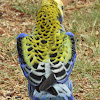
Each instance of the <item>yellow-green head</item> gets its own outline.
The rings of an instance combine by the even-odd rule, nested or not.
[[[51,3],[57,5],[55,6],[59,8],[57,9],[59,9],[62,16],[63,16],[63,2],[60,0],[43,0],[42,3],[43,4],[50,4]]]

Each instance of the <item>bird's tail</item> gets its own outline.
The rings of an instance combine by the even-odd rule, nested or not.
[[[39,92],[35,89],[36,88],[29,83],[28,85],[28,89],[29,95],[31,100],[75,100],[72,94],[73,92],[73,88],[72,83],[70,79],[68,79],[65,84],[66,85],[60,84],[58,84],[53,86],[56,91],[57,91],[58,95],[56,96],[53,95],[46,91],[43,91]]]

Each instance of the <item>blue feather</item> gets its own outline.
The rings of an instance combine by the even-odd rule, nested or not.
[[[72,82],[69,78],[66,83],[66,85],[69,89],[71,92],[71,96],[68,97],[67,95],[63,95],[63,97],[58,95],[58,96],[53,97],[55,96],[49,97],[49,93],[45,92],[44,94],[46,95],[43,95],[39,92],[34,89],[34,85],[33,87],[29,82],[28,85],[28,92],[31,100],[75,100],[73,96],[72,97],[73,87]],[[35,91],[35,92],[34,93],[34,91]],[[41,94],[42,95],[40,95],[40,94]],[[40,97],[41,96],[41,99]]]
[[[27,35],[28,34],[22,33],[18,35],[17,39],[27,37],[25,36],[29,36]]]

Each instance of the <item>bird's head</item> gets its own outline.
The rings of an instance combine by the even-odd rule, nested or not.
[[[64,6],[62,1],[60,0],[52,0],[52,1],[56,2],[58,7],[60,11],[62,16],[63,16],[63,12]]]
[[[60,10],[62,15],[63,15],[63,10],[64,6],[62,0],[41,0],[46,3],[51,3],[52,2],[57,3],[57,5],[59,9]]]
[[[58,18],[62,24],[63,18],[63,10],[64,6],[62,1],[60,0],[42,0],[42,5],[45,5],[52,4],[56,6],[54,7],[59,9],[59,13],[57,14],[59,14],[59,18]]]

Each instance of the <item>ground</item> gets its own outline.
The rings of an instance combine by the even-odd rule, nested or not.
[[[63,24],[66,30],[66,31],[70,31],[74,33],[75,35],[76,47],[77,53],[77,57],[75,65],[71,75],[71,78],[73,82],[74,89],[73,94],[76,100],[100,100],[100,56],[100,40],[99,42],[100,34],[100,1],[98,0],[62,0],[66,3],[63,4],[66,4],[64,10],[64,20]],[[32,29],[35,23],[36,7],[35,7],[38,3],[37,0],[30,0],[26,5],[26,0],[20,1],[22,0],[0,0],[0,100],[29,100],[28,94],[27,91],[27,81],[23,74],[18,61],[18,58],[16,46],[16,40],[17,36],[21,33],[25,33],[30,34],[32,33]],[[32,6],[35,4],[34,8]]]

